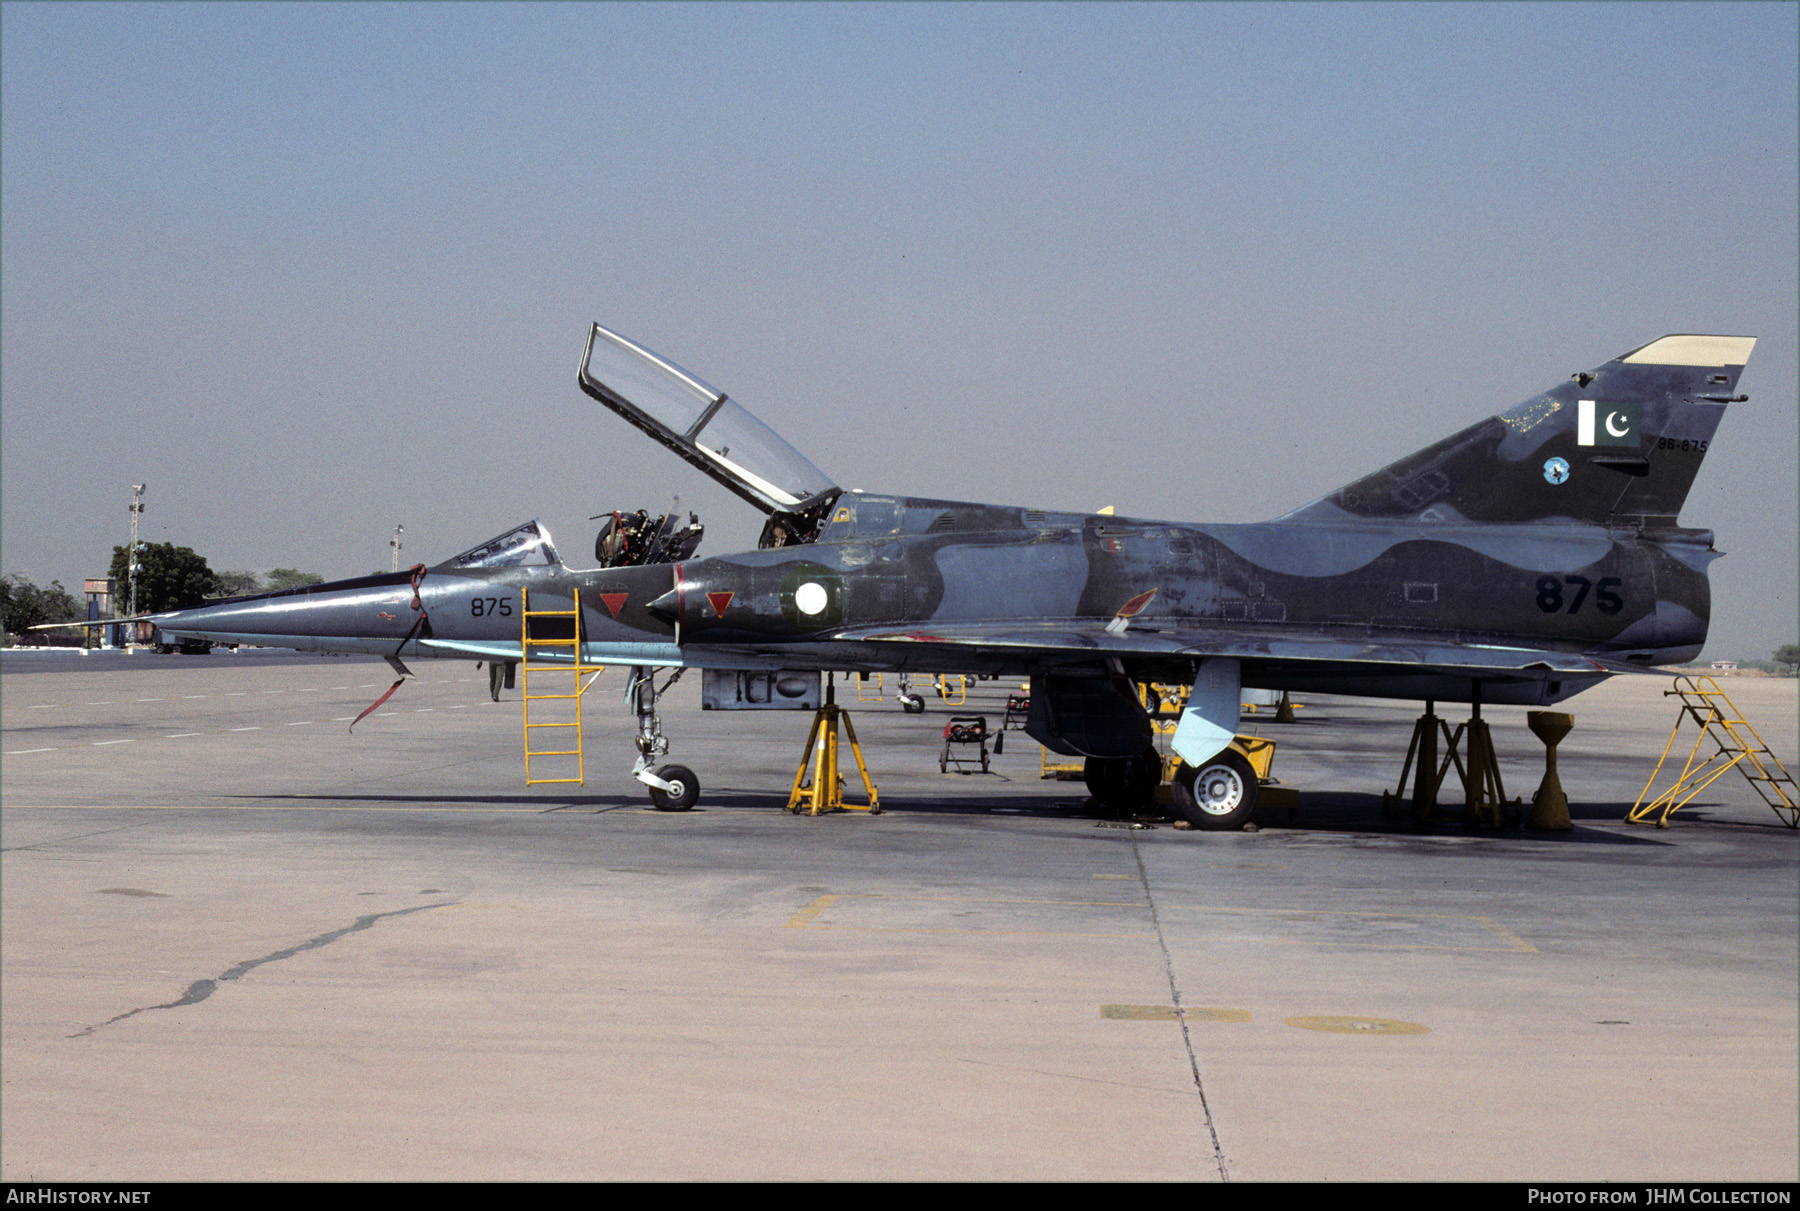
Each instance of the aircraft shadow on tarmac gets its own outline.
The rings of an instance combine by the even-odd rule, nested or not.
[[[1631,804],[1623,801],[1569,805],[1575,828],[1567,833],[1527,830],[1515,825],[1497,829],[1464,825],[1460,803],[1442,803],[1438,822],[1425,825],[1404,816],[1385,819],[1380,794],[1330,792],[1305,794],[1297,811],[1280,808],[1258,810],[1254,822],[1260,831],[1299,834],[1373,834],[1397,837],[1455,837],[1545,841],[1565,845],[1666,846],[1674,837],[1653,828],[1590,827],[1619,825]],[[898,818],[915,815],[979,817],[1001,815],[1013,817],[1094,822],[1095,826],[1172,828],[1171,818],[1147,813],[1138,817],[1111,817],[1089,800],[1079,784],[1070,784],[1067,798],[1046,799],[1040,794],[998,792],[978,797],[884,796],[883,815]],[[363,804],[372,809],[437,806],[510,808],[535,807],[543,814],[596,814],[622,811],[679,817],[705,814],[705,806],[688,813],[655,812],[633,793],[605,793],[549,797],[529,794],[441,795],[424,794],[244,795],[233,798],[262,803],[289,803],[293,805]],[[706,808],[782,812],[787,802],[783,793],[725,788],[708,791]],[[1764,828],[1760,822],[1710,817],[1704,804],[1686,806],[1673,823],[1673,830],[1700,825],[1737,830]],[[1766,828],[1786,832],[1773,819]]]

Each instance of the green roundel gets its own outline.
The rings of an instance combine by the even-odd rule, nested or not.
[[[798,562],[784,567],[780,588],[780,603],[785,619],[793,626],[803,629],[817,629],[841,623],[843,616],[843,586],[841,576],[834,570],[814,562]]]

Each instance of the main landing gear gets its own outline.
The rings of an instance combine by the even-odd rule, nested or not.
[[[1242,828],[1249,819],[1259,796],[1260,782],[1248,760],[1233,748],[1229,747],[1197,768],[1181,765],[1172,783],[1172,803],[1177,813],[1196,828],[1204,830],[1226,830]]]
[[[1174,814],[1198,830],[1221,831],[1240,829],[1249,821],[1263,795],[1262,774],[1240,747],[1244,743],[1263,750],[1258,757],[1265,769],[1272,758],[1272,744],[1255,737],[1240,737],[1238,741],[1196,768],[1179,762],[1170,780],[1169,805]],[[1154,747],[1133,758],[1087,758],[1083,767],[1083,780],[1095,800],[1114,816],[1124,816],[1155,809],[1157,789],[1163,778],[1163,759]],[[1278,796],[1284,788],[1272,788],[1269,795]]]
[[[686,669],[677,669],[659,689],[654,682],[654,670],[635,666],[626,692],[638,717],[638,734],[636,744],[639,754],[632,771],[633,777],[647,786],[653,806],[660,811],[686,811],[693,807],[699,796],[700,784],[692,770],[679,764],[667,764],[653,767],[657,759],[668,753],[669,743],[661,728],[657,708],[657,698],[669,689]]]

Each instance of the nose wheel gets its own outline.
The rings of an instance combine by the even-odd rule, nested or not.
[[[922,714],[925,710],[925,699],[911,689],[911,675],[905,672],[898,674],[897,680],[896,699],[905,714]]]
[[[661,784],[649,783],[649,797],[658,811],[685,811],[691,809],[697,800],[700,788],[697,778],[691,770],[684,766],[671,764],[663,766],[656,770],[654,775]]]
[[[656,760],[668,752],[669,743],[661,728],[657,705],[658,697],[669,689],[686,669],[677,669],[659,689],[655,684],[653,670],[636,667],[627,691],[638,719],[638,735],[635,742],[639,754],[632,770],[633,777],[646,786],[653,806],[657,811],[687,811],[697,803],[700,789],[698,778],[690,768],[677,764],[656,765]]]

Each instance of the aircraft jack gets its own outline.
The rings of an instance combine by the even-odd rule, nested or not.
[[[1391,818],[1401,814],[1400,804],[1410,798],[1411,814],[1418,823],[1435,823],[1438,818],[1438,792],[1449,768],[1454,763],[1465,790],[1464,823],[1497,827],[1519,823],[1521,803],[1507,801],[1489,726],[1481,717],[1478,689],[1472,704],[1472,718],[1452,731],[1448,721],[1436,716],[1432,699],[1426,701],[1426,712],[1416,722],[1397,791],[1383,793],[1383,815]],[[1445,741],[1445,755],[1440,762],[1437,757],[1437,742],[1440,731]],[[1416,763],[1417,775],[1409,798],[1406,785]]]
[[[816,712],[787,805],[789,813],[816,816],[837,811],[865,811],[880,815],[878,792],[869,775],[849,714],[835,704],[835,688],[828,673],[825,703]],[[867,802],[863,804],[846,803],[843,795],[844,781],[839,772],[839,744],[838,731],[840,723],[847,736],[867,794]]]

